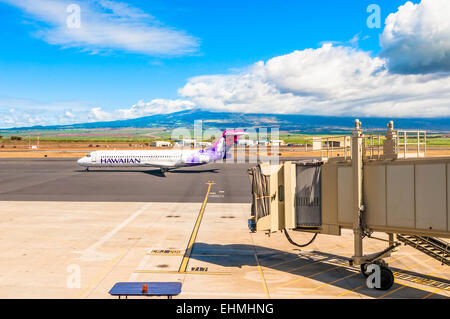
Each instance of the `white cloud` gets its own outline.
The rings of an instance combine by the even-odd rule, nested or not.
[[[89,119],[92,121],[110,121],[114,119],[112,114],[104,111],[100,108],[102,107],[95,107],[90,110]]]
[[[43,23],[35,33],[36,36],[51,44],[59,45],[65,48],[74,47],[94,53],[111,50],[118,50],[157,56],[189,54],[196,51],[199,44],[198,39],[179,30],[164,26],[149,15],[139,9],[122,2],[102,0],[94,1],[81,0],[76,2],[81,7],[81,28],[69,28],[67,24],[67,18],[72,14],[67,12],[67,8],[74,1],[68,0],[0,0],[22,9],[28,16],[37,21]]]
[[[239,74],[203,76],[191,78],[179,91],[180,95],[191,100],[199,107],[216,110],[254,113],[290,113],[319,115],[352,116],[429,117],[438,116],[450,116],[450,76],[432,74],[426,75],[418,74],[406,75],[389,73],[385,59],[370,57],[369,53],[354,48],[340,46],[334,47],[329,43],[317,49],[308,49],[273,58],[266,62],[258,62],[248,69]]]
[[[166,114],[180,111],[193,108],[195,106],[193,102],[179,99],[175,100],[155,99],[149,102],[145,102],[141,100],[129,108],[125,109],[120,109],[108,112],[109,111],[103,111],[99,106],[91,109],[89,117],[91,121],[108,121],[122,119],[129,119],[158,114]]]
[[[450,71],[450,1],[446,0],[423,0],[418,4],[414,4],[408,1],[404,5],[399,7],[398,11],[389,15],[385,21],[386,25],[380,38],[380,43],[382,47],[381,56],[387,57],[391,71],[401,73],[421,73],[445,71]]]
[[[87,121],[88,119],[86,115],[90,108],[85,102],[73,101],[56,101],[50,102],[27,99],[19,99],[0,97],[0,128],[25,126],[40,125],[67,124],[78,122]]]
[[[276,113],[343,116],[412,117],[450,117],[450,20],[445,16],[450,10],[450,0],[424,0],[418,6],[408,2],[386,20],[386,26],[381,39],[382,53],[378,58],[356,47],[359,34],[346,44],[333,45],[328,43],[317,49],[307,49],[276,57],[265,62],[261,61],[237,73],[192,77],[178,92],[181,98],[175,100],[155,99],[148,102],[139,101],[131,107],[106,110],[99,107],[77,107],[76,103],[51,103],[46,106],[21,100],[7,102],[0,100],[0,126],[65,123],[69,122],[102,121],[135,118],[155,114],[164,114],[194,108],[201,108],[219,111],[255,113]],[[100,45],[103,35],[114,35],[118,47],[130,49],[132,45],[125,45],[131,36],[129,30],[138,31],[141,25],[146,31],[150,26],[129,21],[154,18],[141,11],[122,3],[104,0],[95,2],[103,9],[108,9],[108,13],[95,11],[93,22],[100,22],[101,26],[92,34],[82,37],[86,47],[91,50],[109,48],[114,46]],[[59,7],[48,5],[56,1],[35,1],[46,5],[39,7],[29,0],[17,0],[16,4],[35,16],[49,16],[46,21],[56,21],[60,15]],[[62,21],[53,28],[46,29],[44,37],[59,39]],[[107,29],[119,27],[127,31],[118,37],[116,31],[103,33],[103,27]],[[72,36],[66,45],[72,46],[77,43]],[[64,39],[54,41],[63,43]],[[12,107],[15,111],[9,112]]]
[[[64,113],[64,116],[70,119],[72,119],[76,117],[73,113],[72,111],[68,110],[67,109]]]
[[[187,100],[177,99],[173,100],[163,99],[155,99],[148,102],[140,101],[128,108],[123,108],[112,110],[105,110],[100,107],[93,107],[81,102],[72,101],[46,102],[22,99],[0,98],[0,128],[17,127],[39,125],[58,125],[99,121],[110,121],[122,119],[128,119],[157,114],[162,114],[171,113],[188,109],[195,107],[194,103]]]

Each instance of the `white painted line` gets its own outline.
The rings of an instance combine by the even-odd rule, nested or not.
[[[137,269],[141,269],[145,268],[146,265],[151,256],[149,255],[145,255],[141,260],[137,268]],[[132,282],[136,281],[138,276],[139,276],[139,273],[134,272],[133,271],[128,280],[128,282]]]
[[[100,254],[96,253],[96,249],[101,246],[123,228],[125,227],[132,221],[153,204],[148,202],[122,222],[109,232],[102,237],[96,242],[88,248],[82,252],[80,259],[87,260],[91,260],[101,258]]]

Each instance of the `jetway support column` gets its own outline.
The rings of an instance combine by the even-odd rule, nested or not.
[[[389,239],[389,246],[391,246],[395,244],[397,240],[397,238],[395,237],[397,237],[395,233],[388,233]],[[395,251],[394,249],[393,251]]]
[[[355,121],[355,128],[352,134],[352,160],[353,182],[353,203],[352,207],[354,214],[353,224],[354,242],[354,253],[353,260],[354,264],[358,265],[364,262],[363,251],[363,234],[362,215],[363,211],[362,194],[362,189],[363,163],[362,159],[363,153],[363,136],[361,128],[361,123],[357,118]]]

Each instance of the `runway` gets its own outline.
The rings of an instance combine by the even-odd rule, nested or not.
[[[158,169],[148,168],[136,168],[124,169],[104,168],[92,169],[88,173],[76,164],[76,158],[60,159],[1,159],[0,164],[0,201],[59,201],[136,202],[202,202],[205,191],[205,183],[209,181],[215,181],[214,190],[210,197],[210,203],[250,203],[251,199],[249,181],[246,170],[256,164],[217,163],[194,167],[181,168],[162,174]]]

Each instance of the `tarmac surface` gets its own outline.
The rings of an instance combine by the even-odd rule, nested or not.
[[[217,163],[193,167],[179,168],[162,174],[159,169],[149,168],[131,168],[127,169],[103,168],[91,168],[89,172],[77,165],[75,158],[63,159],[4,159],[0,160],[0,201],[10,200],[25,201],[81,201],[116,202],[202,202],[204,195],[206,182],[213,179],[216,184],[217,192],[210,198],[210,202],[251,203],[250,187],[247,169],[257,164]]]
[[[32,160],[9,159],[0,161],[0,298],[114,298],[107,293],[118,282],[182,282],[182,293],[175,298],[322,298],[333,299],[356,298],[450,298],[450,269],[437,261],[408,246],[401,246],[387,261],[395,276],[395,283],[389,291],[381,291],[368,288],[359,268],[347,265],[353,253],[353,236],[351,230],[343,230],[342,236],[320,235],[310,246],[300,249],[292,246],[280,232],[268,236],[263,232],[251,233],[246,226],[250,213],[250,187],[246,170],[254,164],[216,164],[177,170],[162,175],[146,169],[129,171],[104,170],[81,172],[74,161],[50,159]],[[385,242],[372,239],[364,239],[365,253],[373,253],[387,248]],[[309,241],[312,235],[308,233],[290,232],[294,241],[301,243]],[[374,237],[387,238],[386,234],[374,234]]]

